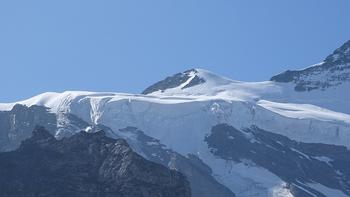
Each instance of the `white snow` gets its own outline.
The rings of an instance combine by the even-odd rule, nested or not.
[[[329,162],[331,162],[334,160],[330,158],[325,156],[319,156],[317,157],[313,157],[313,158],[326,163],[329,165],[333,165]]]
[[[226,186],[233,191],[237,196],[244,197],[285,197],[284,194],[288,197],[293,197],[289,190],[285,187],[286,185],[281,179],[267,170],[257,166],[252,162],[248,160],[238,163],[231,161],[224,160],[214,156],[208,152],[208,150],[205,145],[202,146],[203,150],[199,151],[198,155],[206,164],[210,166],[213,171],[214,177],[221,183]]]
[[[334,189],[332,189],[321,184],[317,183],[310,183],[306,184],[306,185],[318,191],[328,197],[347,197],[349,196],[345,194],[341,191]]]
[[[90,126],[89,126],[85,128],[85,132],[90,133],[91,132],[93,128]]]
[[[314,119],[322,121],[328,121],[332,122],[337,121],[335,122],[341,123],[343,122],[347,124],[350,124],[350,115],[343,113],[336,112],[312,105],[308,104],[304,104],[284,103],[280,103],[263,100],[261,100],[257,102],[258,105],[263,107],[269,110],[290,118],[309,119]]]
[[[269,195],[272,197],[294,197],[290,190],[287,188],[287,184],[283,183],[281,185],[277,186],[271,188],[270,191]]]
[[[293,151],[298,153],[299,154],[303,157],[307,159],[309,159],[311,158],[307,155],[293,148],[290,149],[293,150]]]
[[[146,141],[147,145],[151,146],[158,145],[160,144],[157,142],[147,142]]]

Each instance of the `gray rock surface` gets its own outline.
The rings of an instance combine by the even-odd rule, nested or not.
[[[54,134],[57,128],[57,124],[56,115],[49,112],[47,108],[38,106],[34,106],[28,107],[21,105],[15,105],[11,111],[0,111],[0,152],[12,150],[18,147],[23,140],[30,137],[35,126],[40,125],[45,126],[50,133]]]
[[[191,78],[190,73],[194,73],[195,74],[199,72],[195,69],[191,69],[184,72],[175,74],[175,75],[168,77],[163,80],[156,83],[150,86],[143,91],[142,94],[149,94],[153,92],[159,91],[165,91],[163,90],[174,88],[179,86]],[[196,85],[201,84],[205,82],[206,81],[198,76],[195,76],[188,84],[181,88],[183,89],[191,87]]]
[[[34,131],[32,137],[24,141],[18,150],[13,151],[0,154],[0,192],[2,197],[38,197],[42,196],[61,197],[67,196],[74,197],[168,197],[191,197],[189,184],[184,176],[178,172],[167,168],[163,166],[146,160],[139,155],[133,152],[125,140],[108,138],[103,131],[93,133],[81,132],[69,138],[65,138],[61,140],[57,140],[42,127],[37,127]]]

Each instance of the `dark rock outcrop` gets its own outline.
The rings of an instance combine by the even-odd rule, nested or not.
[[[139,155],[132,151],[125,140],[120,139],[116,140],[111,138],[106,137],[103,131],[93,133],[81,132],[69,138],[65,138],[58,141],[42,127],[37,127],[34,131],[32,137],[24,141],[17,150],[0,154],[0,192],[2,197],[38,197],[42,196],[61,197],[65,196],[78,197],[174,197],[190,197],[190,191],[189,185],[185,177],[177,171],[170,170],[163,166],[146,160]]]
[[[350,195],[350,152],[346,147],[333,145],[297,142],[281,135],[273,133],[254,127],[243,130],[239,130],[226,124],[220,124],[213,127],[211,133],[205,139],[212,153],[226,160],[231,160],[237,162],[242,162],[246,160],[254,162],[257,166],[262,167],[268,170],[279,177],[288,184],[294,196],[313,196],[309,193],[319,196],[324,196],[320,192],[307,186],[308,183],[319,183],[327,187],[343,191],[344,194]]]
[[[161,90],[162,92],[166,90],[167,89],[169,89],[177,87],[184,83],[191,78],[190,73],[198,74],[197,73],[199,72],[195,69],[191,69],[184,72],[175,74],[175,75],[168,77],[163,80],[156,83],[145,89],[142,93],[143,94],[148,94]],[[194,76],[194,77],[188,84],[181,88],[183,89],[191,87],[196,85],[201,84],[205,82],[206,81],[198,76]]]

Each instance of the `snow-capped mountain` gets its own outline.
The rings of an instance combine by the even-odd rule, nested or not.
[[[320,63],[300,71],[288,71],[274,77],[270,81],[258,82],[244,82],[232,80],[202,69],[192,69],[166,78],[145,89],[142,94],[132,94],[85,92],[45,93],[26,100],[14,103],[0,104],[0,110],[9,111],[16,104],[45,106],[58,117],[62,114],[71,114],[91,125],[103,125],[108,127],[120,137],[127,139],[137,152],[149,159],[158,156],[156,152],[148,153],[134,132],[120,132],[127,128],[136,128],[169,150],[184,157],[195,155],[205,165],[213,178],[239,196],[350,196],[350,173],[349,168],[350,154],[348,150],[350,146],[350,108],[349,77],[350,41]],[[285,172],[290,168],[296,168],[293,176]],[[328,172],[322,177],[316,175]],[[307,169],[311,164],[315,169]],[[225,148],[221,144],[228,144]]]
[[[294,71],[289,70],[285,72],[275,76],[271,78],[272,81],[283,82],[293,82],[295,85],[295,91],[311,91],[316,89],[325,90],[329,88],[334,88],[346,82],[350,82],[350,40],[342,46],[333,52],[333,54],[329,55],[323,62],[302,70]]]

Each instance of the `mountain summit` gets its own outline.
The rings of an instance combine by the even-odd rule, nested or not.
[[[226,84],[230,83],[231,80],[225,78],[203,69],[199,69],[198,68],[194,69],[190,69],[180,73],[175,74],[164,79],[150,86],[143,91],[142,94],[149,94],[157,92],[173,91],[182,90],[203,84],[219,85]]]

